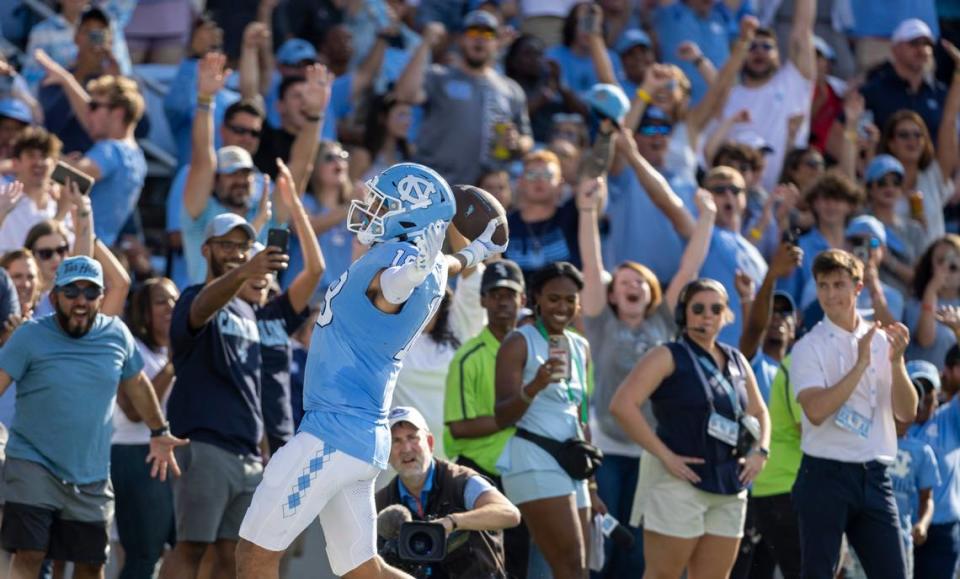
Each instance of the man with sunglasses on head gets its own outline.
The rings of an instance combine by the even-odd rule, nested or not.
[[[429,65],[432,52],[441,42],[445,33],[444,27],[438,22],[431,22],[423,28],[423,41],[411,58],[396,84],[395,91],[399,100],[423,106],[425,114],[417,144],[417,161],[434,168],[450,183],[475,183],[483,170],[507,167],[511,161],[521,157],[532,148],[533,142],[525,93],[515,81],[499,73],[494,67],[498,56],[500,23],[495,15],[480,9],[467,14],[463,21],[464,31],[458,40],[462,58],[455,66]]]
[[[205,550],[212,545],[217,560],[216,569],[235,569],[234,554],[241,521],[263,472],[261,447],[264,437],[261,397],[261,341],[255,308],[241,297],[242,289],[250,282],[286,268],[289,259],[280,248],[269,247],[250,257],[256,233],[251,225],[234,213],[226,212],[211,219],[206,228],[201,252],[207,263],[206,282],[185,288],[174,309],[170,330],[173,362],[177,377],[168,402],[172,431],[193,441],[191,447],[180,450],[184,475],[174,486],[178,545],[164,560],[161,577],[169,579],[194,578]]]
[[[741,82],[731,90],[721,117],[728,118],[745,109],[750,110],[751,120],[738,126],[738,131],[755,133],[773,145],[774,151],[770,154],[762,182],[769,191],[773,189],[781,172],[784,156],[793,145],[805,146],[808,140],[810,110],[816,74],[816,62],[813,27],[817,11],[817,0],[797,0],[789,40],[789,60],[782,65],[776,35],[770,28],[759,28],[749,46],[749,52],[741,72]],[[789,134],[789,118],[803,114],[804,121],[794,137],[794,143],[787,143]]]
[[[126,396],[120,400],[138,413],[151,431],[147,469],[162,480],[181,474],[173,450],[188,443],[171,435],[151,383],[142,370],[144,363],[127,328],[119,318],[102,314],[104,278],[101,266],[88,256],[70,257],[59,266],[51,298],[57,313],[30,321],[19,327],[0,352],[0,394],[15,380],[17,384],[17,410],[6,450],[4,515],[0,536],[4,549],[14,553],[8,577],[15,579],[35,579],[45,558],[74,562],[76,577],[101,577],[108,550],[108,524],[112,518],[113,496],[109,477],[111,418],[119,387]]]

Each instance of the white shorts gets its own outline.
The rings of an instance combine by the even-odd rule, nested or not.
[[[270,459],[239,530],[242,538],[267,550],[284,551],[317,516],[323,528],[328,558],[333,572],[340,577],[376,555],[376,512],[374,498],[374,480],[381,470],[370,464],[326,446],[323,441],[305,432],[299,432]]]

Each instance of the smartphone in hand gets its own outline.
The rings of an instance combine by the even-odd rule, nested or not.
[[[91,176],[78,170],[62,161],[59,160],[51,176],[51,180],[65,187],[68,180],[74,183],[76,183],[81,194],[88,195],[95,181]]]
[[[278,228],[272,228],[268,231],[267,242],[267,247],[276,247],[280,249],[282,253],[287,254],[289,253],[289,230]]]

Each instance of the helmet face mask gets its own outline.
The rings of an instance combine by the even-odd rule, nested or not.
[[[445,180],[433,170],[415,163],[400,163],[389,168],[367,182],[368,192],[365,201],[352,200],[348,216],[348,229],[356,234],[360,242],[366,245],[396,239],[407,239],[416,236],[431,223],[439,220],[448,222],[453,218],[456,208],[454,196]]]

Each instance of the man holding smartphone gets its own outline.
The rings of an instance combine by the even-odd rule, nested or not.
[[[270,247],[251,257],[255,236],[254,228],[237,214],[223,213],[208,223],[202,251],[208,265],[206,282],[186,288],[174,308],[170,331],[173,362],[177,377],[168,405],[172,431],[191,439],[192,445],[177,457],[183,466],[183,476],[174,486],[177,538],[175,549],[164,560],[161,576],[170,579],[195,576],[204,552],[212,545],[217,556],[216,568],[233,569],[239,525],[263,472],[261,445],[264,435],[260,395],[262,370],[261,341],[255,308],[239,295],[247,284],[286,267],[289,259],[280,248]]]

